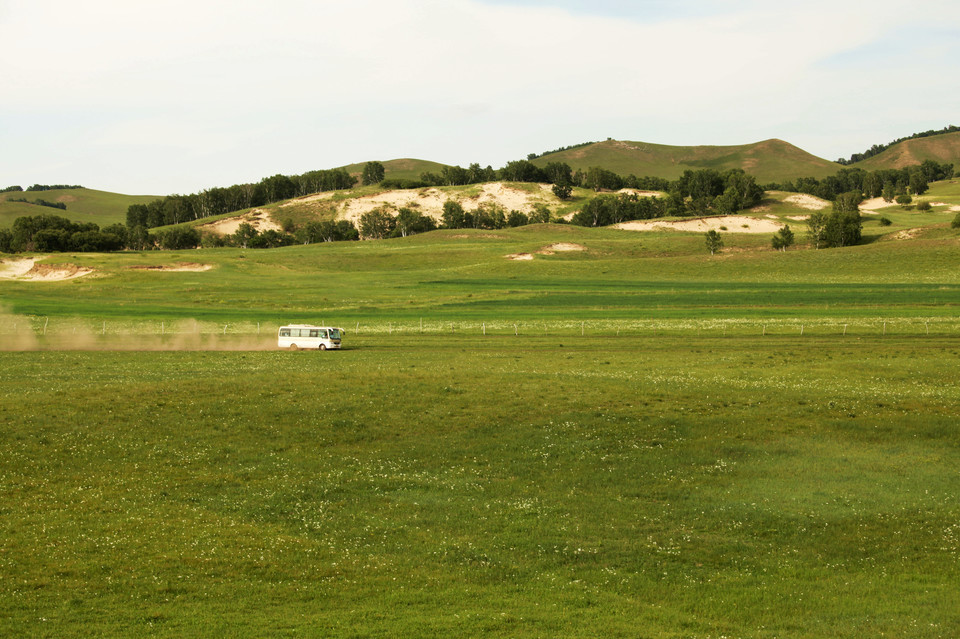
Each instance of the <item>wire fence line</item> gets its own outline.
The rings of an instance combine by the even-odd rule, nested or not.
[[[339,326],[347,336],[412,336],[416,335],[537,336],[665,336],[691,337],[754,336],[785,336],[806,337],[829,336],[960,336],[960,317],[916,317],[832,318],[753,318],[663,319],[517,320],[379,319],[344,321],[322,318],[311,323]],[[241,337],[267,340],[274,339],[281,324],[275,321],[221,322],[188,320],[103,320],[34,316],[0,316],[0,341],[29,336],[39,339],[78,336],[86,338],[147,337],[173,338],[178,337]]]

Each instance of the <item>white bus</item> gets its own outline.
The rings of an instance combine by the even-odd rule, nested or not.
[[[308,349],[328,350],[329,349],[341,349],[342,328],[295,324],[280,327],[278,333],[278,347],[291,350]]]

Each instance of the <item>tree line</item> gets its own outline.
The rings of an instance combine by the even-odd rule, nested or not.
[[[134,204],[127,208],[126,223],[129,228],[140,226],[147,228],[170,225],[243,210],[314,193],[352,188],[358,180],[343,169],[311,171],[300,175],[287,176],[280,174],[265,178],[256,183],[238,184],[227,187],[217,187],[188,195],[170,195],[145,204]]]
[[[194,227],[180,226],[152,232],[141,224],[131,228],[119,223],[100,228],[96,223],[77,223],[59,216],[45,214],[37,216],[25,216],[17,218],[10,229],[0,229],[0,253],[37,252],[111,252],[125,250],[139,251],[156,249],[179,250],[201,247],[216,247],[233,246],[245,248],[273,248],[286,245],[339,241],[360,240],[360,233],[351,221],[317,221],[298,226],[287,221],[284,229],[260,231],[248,223],[241,224],[235,233],[224,236],[213,233],[204,233]]]
[[[954,174],[954,165],[949,163],[941,164],[931,160],[926,160],[922,164],[898,169],[885,169],[869,172],[859,168],[841,169],[834,175],[823,178],[806,177],[795,180],[764,185],[764,190],[778,190],[804,193],[833,201],[841,194],[853,191],[860,191],[866,198],[881,197],[888,201],[892,201],[901,195],[921,195],[927,191],[929,182],[952,178]]]
[[[26,191],[37,191],[60,190],[80,189],[85,187],[78,185],[48,185],[34,184],[26,189]],[[0,190],[0,193],[13,192],[21,192],[25,190],[19,185],[13,185]]]
[[[13,197],[7,199],[8,202],[16,202],[48,207],[62,210],[66,210],[67,207],[65,203],[61,202],[53,202],[42,199],[42,198],[30,201],[25,198],[11,198]]]
[[[96,223],[76,223],[66,218],[46,214],[37,216],[23,216],[15,219],[11,229],[0,229],[0,253],[31,252],[108,252],[121,250],[128,247],[130,240],[128,230],[123,224],[115,224],[101,229]]]

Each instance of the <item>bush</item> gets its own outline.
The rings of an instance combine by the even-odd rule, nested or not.
[[[960,213],[958,213],[954,218],[951,223],[951,228],[960,228]]]
[[[893,223],[892,222],[889,218],[885,217],[879,217],[879,222],[881,226],[889,226]]]
[[[921,201],[916,206],[916,210],[925,212],[930,211],[932,207],[929,201]]]
[[[909,195],[903,194],[897,196],[895,200],[897,204],[904,206],[911,204],[913,198]]]

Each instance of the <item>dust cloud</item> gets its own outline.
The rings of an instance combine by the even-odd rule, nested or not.
[[[0,309],[0,351],[241,351],[259,351],[276,350],[277,346],[273,331],[262,334],[223,334],[216,332],[212,326],[205,327],[194,320],[181,321],[165,327],[161,334],[143,334],[108,331],[106,324],[100,332],[79,321],[67,323],[59,319],[54,330],[49,330],[45,319],[7,313]]]

